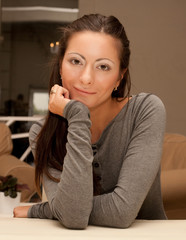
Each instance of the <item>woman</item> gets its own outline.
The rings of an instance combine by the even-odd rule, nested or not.
[[[55,62],[50,81],[50,89],[49,112],[45,122],[40,122],[32,126],[30,133],[30,143],[35,157],[36,171],[36,181],[38,188],[42,180],[48,200],[48,202],[35,205],[31,207],[19,207],[14,210],[14,217],[28,217],[58,219],[66,228],[83,229],[89,224],[122,228],[129,227],[136,218],[143,219],[166,219],[162,203],[160,183],[160,163],[165,124],[165,109],[160,99],[154,95],[142,93],[135,96],[130,96],[129,59],[130,55],[129,44],[124,28],[114,16],[107,17],[97,14],[90,14],[77,20],[62,30],[59,52]]]

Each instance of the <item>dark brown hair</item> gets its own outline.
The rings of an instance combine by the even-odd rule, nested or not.
[[[102,32],[108,34],[121,42],[120,63],[120,69],[126,69],[126,71],[123,78],[120,82],[118,89],[112,93],[112,98],[123,99],[129,97],[131,84],[129,72],[128,68],[130,55],[129,42],[127,37],[123,26],[116,17],[112,16],[107,17],[99,14],[89,14],[91,15],[86,15],[76,20],[67,26],[62,28],[61,34],[61,38],[59,42],[59,50],[54,61],[51,75],[49,85],[49,92],[54,84],[62,85],[60,73],[61,62],[62,62],[70,37],[75,33],[85,31]],[[50,112],[48,112],[45,123],[38,136],[37,140],[36,155],[35,160],[36,172],[35,176],[36,184],[39,190],[41,181],[41,177],[44,172],[48,177],[57,182],[59,180],[49,174],[48,167],[51,167],[62,171],[64,158],[66,154],[66,150],[67,134],[68,129],[67,120],[60,116],[54,114]],[[94,193],[96,193],[96,189],[94,189]],[[93,185],[96,186],[96,183]]]

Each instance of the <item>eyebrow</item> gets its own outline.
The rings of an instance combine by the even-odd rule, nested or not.
[[[115,64],[111,59],[107,58],[100,58],[95,61],[107,60],[110,61],[114,64]]]
[[[74,52],[70,52],[71,53],[67,53],[69,54],[67,55],[74,54],[78,55],[85,60],[85,57],[82,55],[78,53]]]
[[[107,60],[113,62],[111,63],[115,64],[111,59],[107,58],[100,58],[95,61],[97,62],[103,60]],[[74,52],[70,52],[69,54],[68,52],[68,55],[72,54],[76,54],[80,56],[82,59],[86,60],[84,56],[78,53]]]

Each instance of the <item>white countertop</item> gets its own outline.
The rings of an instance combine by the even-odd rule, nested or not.
[[[0,215],[0,240],[38,240],[59,240],[57,239],[64,240],[62,239],[69,240],[105,240],[103,239],[112,240],[140,240],[144,239],[149,240],[153,239],[159,240],[163,239],[172,240],[186,240],[186,220],[153,220],[149,221],[145,220],[136,220],[130,228],[126,229],[107,228],[102,227],[90,226],[85,230],[70,230],[63,227],[59,222],[54,220],[40,219],[16,218],[9,217]]]

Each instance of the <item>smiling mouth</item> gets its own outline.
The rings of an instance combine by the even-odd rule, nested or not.
[[[91,92],[80,89],[74,87],[77,92],[78,90],[78,92],[83,94],[87,94],[92,95],[97,93],[95,92]]]

